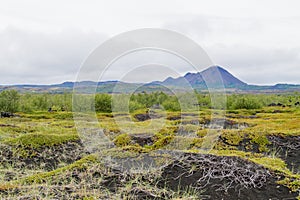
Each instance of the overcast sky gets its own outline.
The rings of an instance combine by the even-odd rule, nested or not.
[[[296,0],[279,1],[273,0],[228,0],[224,1],[210,0],[203,1],[197,0],[134,0],[84,1],[32,0],[22,1],[9,0],[1,1],[0,12],[0,84],[15,84],[26,83],[41,84],[60,83],[66,81],[74,81],[81,65],[91,52],[104,41],[120,33],[140,28],[163,28],[173,30],[188,36],[204,48],[215,64],[222,66],[243,81],[252,84],[300,83],[300,1]],[[133,81],[140,81],[163,80],[168,74],[145,76],[145,74],[151,74],[150,70],[135,70],[135,73],[142,76],[128,76]],[[177,61],[177,65],[181,65],[178,75],[183,75],[189,71],[189,67],[185,67],[185,63]],[[118,70],[111,70],[107,79],[114,79],[118,73]],[[135,65],[125,59],[121,64]],[[172,59],[168,55],[163,59]],[[158,66],[151,68],[157,71]],[[173,77],[176,73],[169,72]]]

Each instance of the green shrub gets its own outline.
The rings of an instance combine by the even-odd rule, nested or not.
[[[146,106],[138,102],[134,101],[130,101],[129,104],[129,112],[131,113],[138,110],[145,109],[146,107]]]
[[[257,99],[252,98],[240,97],[241,98],[237,98],[235,102],[233,102],[232,108],[235,109],[258,109],[262,108],[262,106]]]
[[[178,101],[177,100],[173,100],[171,99],[166,101],[161,105],[163,106],[165,110],[170,111],[181,111],[181,107]]]
[[[112,105],[112,99],[111,95],[105,94],[98,94],[96,95],[95,96],[95,110],[98,112],[108,112],[108,113],[112,112],[112,108],[111,103]]]
[[[0,94],[0,109],[1,111],[10,112],[17,112],[19,108],[19,101],[20,97],[19,93],[15,90],[5,90],[7,91],[2,91]]]

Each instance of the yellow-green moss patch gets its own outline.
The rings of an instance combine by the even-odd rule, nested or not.
[[[32,133],[28,133],[30,134],[25,134],[15,138],[6,139],[3,143],[14,146],[20,146],[26,148],[39,148],[43,146],[51,146],[61,144],[70,141],[74,141],[79,140],[79,136],[76,134],[50,134]]]

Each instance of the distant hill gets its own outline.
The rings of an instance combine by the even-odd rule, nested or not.
[[[188,82],[193,88],[198,89],[206,89],[207,87],[208,86],[214,88],[222,88],[220,87],[229,88],[234,88],[239,89],[246,88],[248,85],[237,78],[231,74],[226,70],[218,66],[213,66],[201,72],[195,73],[187,73],[185,76],[174,79],[170,77],[163,81],[161,84],[169,86],[182,86],[184,82]]]
[[[117,81],[95,82],[91,81],[73,82],[65,82],[61,84],[45,85],[20,85],[0,86],[0,91],[4,90],[13,89],[23,92],[42,93],[57,93],[72,92],[74,86],[76,86],[81,93],[94,93],[93,86],[97,86],[97,92],[102,93],[118,93],[141,92],[163,91],[168,93],[171,90],[186,91],[187,87],[200,91],[207,91],[207,88],[214,89],[218,89],[225,88],[227,92],[254,93],[275,93],[300,91],[300,85],[286,84],[278,84],[271,86],[264,86],[250,85],[240,80],[225,69],[219,66],[212,66],[201,72],[193,73],[188,73],[181,77],[175,78],[169,77],[163,81],[155,81],[147,84],[137,83],[129,83]]]

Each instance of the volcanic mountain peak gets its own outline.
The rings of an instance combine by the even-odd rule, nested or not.
[[[204,87],[208,86],[213,87],[220,87],[224,85],[225,88],[241,88],[247,86],[247,84],[243,82],[231,74],[226,70],[223,68],[219,66],[213,66],[208,68],[201,72],[194,73],[190,73],[190,72],[184,75],[184,77],[180,77],[175,79],[168,77],[163,83],[168,85],[172,84],[173,85],[180,85],[180,84],[183,80],[181,79],[184,79],[192,85],[190,86],[197,87]]]

